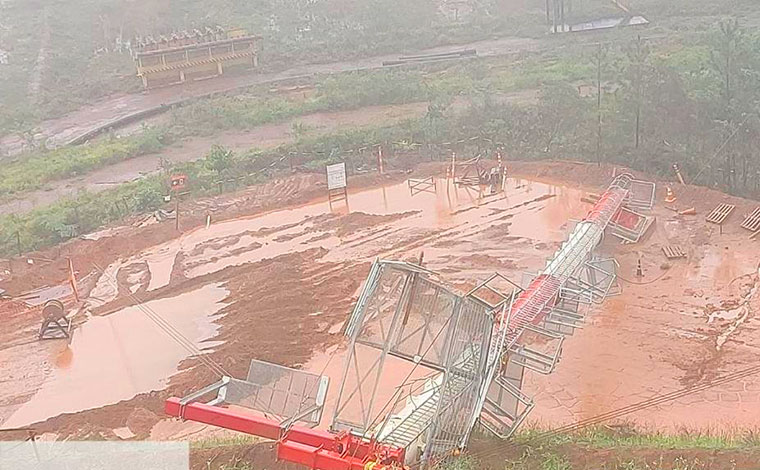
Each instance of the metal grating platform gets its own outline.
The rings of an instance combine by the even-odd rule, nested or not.
[[[310,426],[316,426],[320,423],[330,378],[262,361],[252,360],[246,380],[224,377],[218,382],[208,386],[182,399],[179,404],[184,405],[216,392],[216,397],[208,405],[232,404],[278,417],[286,427],[296,422],[301,422]]]
[[[718,206],[706,217],[706,221],[712,223],[720,225],[725,221],[735,208],[737,206],[723,203]]]

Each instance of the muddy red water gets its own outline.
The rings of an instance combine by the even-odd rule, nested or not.
[[[579,201],[580,191],[527,181],[509,180],[505,194],[491,195],[478,188],[457,187],[437,179],[435,192],[411,193],[406,183],[350,193],[348,200],[331,206],[325,200],[257,216],[213,223],[106,267],[86,302],[107,312],[109,304],[120,295],[141,295],[167,287],[175,278],[190,279],[211,275],[228,268],[315,249],[328,250],[318,263],[367,262],[375,257],[400,258],[424,250],[427,267],[450,271],[452,266],[461,265],[457,273],[448,277],[451,282],[467,282],[498,269],[518,276],[519,269],[538,269],[551,249],[550,245],[564,238],[563,229],[566,219],[582,216],[586,208]],[[210,338],[215,330],[209,327],[227,292],[221,287],[205,286],[199,290],[123,309],[103,317],[92,317],[75,334],[70,350],[57,350],[50,362],[55,365],[40,382],[39,389],[4,425],[23,425],[59,414],[97,407],[123,400],[142,392],[161,388],[188,352],[166,340],[145,315],[145,310],[158,311],[195,342]],[[336,332],[340,323],[325,327]],[[332,377],[336,388],[339,377]]]
[[[580,191],[532,182],[509,180],[506,194],[490,195],[469,187],[456,188],[439,179],[435,193],[411,193],[406,183],[350,194],[347,203],[337,202],[332,207],[325,201],[250,218],[230,220],[195,230],[167,243],[152,248],[131,259],[118,262],[120,268],[137,263],[147,263],[150,272],[149,291],[168,285],[174,269],[188,279],[220,271],[225,268],[319,247],[330,250],[322,261],[338,261],[405,256],[408,250],[419,247],[431,269],[446,268],[458,259],[475,260],[483,256],[487,268],[492,268],[494,263],[514,268],[519,264],[531,268],[538,267],[533,243],[545,244],[562,240],[567,219],[582,217],[586,208],[579,200]],[[477,263],[466,263],[477,269]],[[486,247],[489,255],[481,255]]]
[[[439,273],[443,281],[463,290],[496,271],[518,281],[524,272],[537,272],[566,236],[569,220],[582,218],[589,207],[580,202],[581,190],[522,180],[508,180],[506,194],[494,196],[437,182],[436,192],[411,195],[406,183],[349,193],[348,203],[331,206],[323,199],[254,216],[215,222],[167,241],[132,251],[130,255],[103,265],[108,276],[95,272],[87,301],[96,316],[122,310],[138,297],[154,301],[220,283],[228,292],[211,357],[237,376],[244,376],[249,360],[255,358],[325,373],[333,379],[327,402],[334,400],[343,367],[341,328],[373,258],[412,259],[424,252],[425,266]],[[564,342],[562,361],[550,376],[527,375],[525,390],[537,403],[529,420],[551,426],[571,423],[729,373],[757,362],[760,341],[754,333],[758,326],[758,253],[737,223],[725,226],[722,234],[699,217],[684,217],[657,206],[657,221],[648,237],[637,245],[619,245],[609,236],[600,252],[619,261],[624,293],[594,308],[587,325]],[[112,430],[124,426],[124,418],[139,412],[150,417],[134,430],[144,437],[169,438],[197,432],[164,422],[148,433],[160,419],[161,400],[171,393],[180,396],[218,379],[189,358],[178,367],[144,367],[160,387],[174,373],[165,392],[39,423],[40,428],[65,433],[96,432],[113,439]],[[727,430],[751,426],[760,420],[760,380],[749,377],[629,416],[635,422],[662,428],[694,427]],[[80,355],[31,341],[0,350],[0,360],[13,365],[14,384],[0,383],[0,420],[32,399],[52,375],[75,366]],[[697,188],[692,195],[678,195],[703,213],[728,196]],[[685,260],[665,261],[661,246],[680,244],[688,254]],[[578,170],[579,165],[543,165],[539,169],[542,175],[555,169],[564,175]],[[255,198],[239,198],[251,205],[268,196],[268,190],[255,191]],[[644,277],[635,276],[637,260],[643,259]],[[740,211],[756,204],[736,199]],[[106,280],[112,276],[121,281],[117,289]],[[275,184],[291,186],[297,176]],[[51,410],[51,398],[39,406]],[[103,236],[119,238],[118,231]]]
[[[70,413],[98,407],[128,399],[140,393],[165,388],[168,378],[175,372],[180,361],[194,352],[212,345],[202,343],[216,334],[218,326],[214,324],[214,313],[221,309],[228,291],[218,285],[207,285],[197,290],[123,309],[107,316],[91,318],[77,329],[70,345],[61,342],[51,352],[48,360],[52,365],[52,369],[35,394],[3,423],[4,428],[25,426],[64,413]],[[157,325],[150,317],[163,319],[188,341],[188,346],[167,340],[169,333]]]

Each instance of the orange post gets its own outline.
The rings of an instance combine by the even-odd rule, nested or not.
[[[77,284],[74,272],[73,263],[71,258],[69,256],[68,260],[69,276],[69,280],[76,302],[80,301]]]

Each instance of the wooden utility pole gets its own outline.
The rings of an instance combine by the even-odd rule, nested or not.
[[[177,193],[175,196],[175,228],[178,232],[179,231],[180,223],[180,211],[179,196]]]
[[[597,53],[597,115],[598,119],[597,140],[597,161],[600,166],[601,164],[602,131],[602,122],[601,99],[602,94],[601,79],[602,68],[603,52],[602,44],[599,42]]]
[[[628,51],[629,60],[634,66],[633,84],[635,93],[635,119],[636,123],[635,134],[635,148],[639,149],[641,141],[641,118],[643,95],[643,66],[649,54],[649,49],[643,42],[639,34],[634,44]]]

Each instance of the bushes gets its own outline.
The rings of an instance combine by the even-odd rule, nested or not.
[[[667,44],[637,63],[621,50],[612,50],[605,60],[603,80],[601,153],[597,154],[598,122],[595,88],[591,96],[581,96],[575,84],[595,84],[595,69],[592,58],[577,50],[561,59],[526,61],[502,70],[504,59],[431,66],[418,69],[353,72],[322,78],[311,95],[297,98],[246,95],[202,101],[173,112],[170,130],[150,130],[139,136],[39,154],[0,168],[0,196],[33,188],[55,178],[73,175],[138,154],[158,150],[174,136],[230,127],[243,128],[308,112],[424,100],[431,102],[426,117],[390,126],[356,130],[310,138],[298,125],[293,127],[296,143],[271,151],[252,151],[236,154],[214,147],[204,160],[178,166],[191,177],[193,194],[209,194],[263,180],[274,165],[275,169],[289,166],[282,156],[292,153],[291,163],[313,169],[344,158],[350,170],[373,164],[370,151],[345,153],[346,151],[375,144],[401,141],[433,144],[481,135],[504,145],[508,155],[515,159],[562,158],[611,161],[667,176],[673,162],[679,162],[686,177],[700,173],[718,181],[722,163],[712,155],[725,139],[727,126],[719,117],[727,112],[740,117],[758,110],[757,80],[760,75],[759,35],[747,36],[739,58],[742,74],[732,81],[736,95],[728,107],[722,102],[720,76],[708,61],[711,51],[718,50],[709,34],[703,40],[690,44]],[[159,207],[165,190],[159,177],[152,177],[97,196],[84,194],[75,203],[60,201],[51,209],[42,209],[18,219],[0,218],[0,251],[15,252],[15,233],[21,232],[25,249],[43,246],[71,236],[73,226],[78,234],[129,214]],[[756,152],[760,127],[754,118],[735,137],[724,153],[732,152],[737,178],[729,188],[746,197],[760,190]],[[512,104],[498,97],[498,92],[529,85],[521,76],[530,76],[540,92],[537,102]],[[460,92],[473,98],[470,108],[453,115],[449,105]],[[634,146],[636,107],[642,108],[640,147]],[[441,157],[450,150],[441,148]]]
[[[0,165],[0,199],[22,192],[37,189],[51,181],[84,174],[89,171],[130,158],[160,150],[168,141],[164,130],[150,128],[137,135],[120,139],[110,139],[106,141],[75,147],[69,147],[23,155],[14,163]]]
[[[398,104],[421,101],[432,101],[438,104],[450,102],[453,97],[482,89],[499,90],[499,85],[491,86],[488,65],[467,61],[453,66],[441,64],[417,69],[393,69],[335,74],[318,79],[314,92],[304,98],[300,97],[267,96],[265,91],[259,90],[255,93],[201,100],[171,111],[169,125],[159,128],[147,128],[135,135],[118,139],[112,138],[86,145],[49,151],[35,151],[17,157],[17,161],[0,167],[0,200],[43,187],[46,183],[79,175],[121,161],[158,151],[173,140],[185,136],[209,135],[230,129],[245,129],[314,112],[343,110],[374,105]]]
[[[149,176],[137,181],[124,184],[114,189],[95,193],[80,193],[77,197],[64,198],[53,204],[22,215],[12,215],[0,216],[0,254],[7,256],[18,253],[17,236],[23,251],[40,249],[95,230],[104,225],[131,215],[153,211],[164,204],[164,195],[168,193],[167,174]],[[298,143],[270,151],[253,151],[237,154],[218,146],[213,147],[203,160],[177,165],[173,170],[186,173],[190,182],[189,186],[192,196],[215,194],[221,189],[226,191],[264,181],[273,171],[286,168],[288,164],[282,157],[292,152],[300,157],[299,163],[311,169],[321,168],[325,163],[341,160],[347,160],[351,169],[366,157],[358,153],[347,154],[343,151],[378,142],[417,136],[418,122],[410,122],[402,125],[385,128],[350,130],[343,133],[304,140]]]

